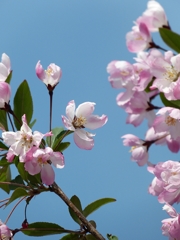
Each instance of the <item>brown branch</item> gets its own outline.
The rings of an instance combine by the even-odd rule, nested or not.
[[[105,240],[105,239],[92,225],[77,208],[68,198],[58,185],[54,182],[51,187],[50,190],[59,196],[73,211],[82,223],[83,225],[89,233],[90,233],[97,239],[101,240]]]

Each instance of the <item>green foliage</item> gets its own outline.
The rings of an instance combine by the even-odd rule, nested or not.
[[[86,217],[90,215],[91,213],[95,211],[102,206],[106,204],[111,202],[115,202],[116,200],[117,199],[109,198],[104,198],[97,200],[91,203],[87,206],[85,208],[83,211],[83,215]]]
[[[10,84],[12,77],[12,72],[11,70],[5,82],[9,84]]]
[[[28,84],[26,80],[24,80],[20,85],[17,90],[14,99],[14,113],[21,122],[21,118],[25,113],[26,115],[26,117],[28,125],[29,125],[33,114],[33,102],[30,90]],[[14,122],[17,129],[18,130],[20,129],[21,125],[14,117]]]
[[[64,233],[68,232],[65,229],[58,225],[54,223],[44,222],[36,222],[31,224],[30,225],[29,223],[28,228],[22,230],[22,231],[25,235],[32,236],[38,236],[36,237],[51,235]]]
[[[79,240],[79,235],[77,234],[68,234],[66,235],[59,240]]]
[[[5,111],[1,109],[0,110],[0,127],[6,130],[7,131],[8,131],[7,116],[7,115],[6,111]]]
[[[180,109],[180,100],[174,100],[170,101],[165,98],[164,93],[160,93],[160,96],[161,100],[166,107],[171,107],[175,108]]]
[[[0,149],[8,150],[9,149],[4,143],[0,141]],[[6,161],[7,161],[7,160],[6,159]]]
[[[28,196],[29,195],[24,188],[21,188],[19,187],[15,189],[10,198],[7,204],[6,205],[6,206],[13,202],[15,200],[19,198],[24,196]]]
[[[61,127],[57,127],[57,128],[52,129],[53,136],[51,136],[51,145],[50,142],[50,137],[48,137],[47,136],[46,141],[48,145],[48,146],[53,148],[54,144],[55,144],[56,138],[60,133],[64,131],[65,130]]]
[[[118,238],[117,237],[110,234],[107,234],[107,236],[108,240],[118,240]]]
[[[177,52],[180,53],[180,35],[166,28],[159,28],[159,32],[161,36],[161,37],[166,44],[171,48]]]
[[[11,183],[15,183],[24,185],[24,182],[21,176],[19,175],[15,177],[16,178],[10,181]],[[9,186],[10,190],[14,190],[20,186],[12,185],[14,184],[10,185]]]
[[[36,122],[38,120],[34,119],[29,125],[30,128],[32,128]]]
[[[79,198],[75,195],[73,196],[72,196],[70,200],[71,200],[71,201],[78,209],[81,213],[83,212],[82,209],[81,203]],[[79,219],[71,208],[69,208],[69,212],[74,221],[78,223],[79,225],[81,223]]]
[[[1,168],[0,169],[0,182],[7,182],[11,181],[11,174],[10,167],[7,165],[6,165]],[[10,191],[9,185],[7,184],[0,184],[0,188],[2,189],[7,193],[11,192]]]
[[[62,152],[69,147],[70,143],[71,142],[63,142],[61,143],[60,143],[58,147],[57,146],[56,151]]]
[[[13,163],[10,162],[9,163],[5,157],[3,157],[0,161],[0,166],[7,166]]]

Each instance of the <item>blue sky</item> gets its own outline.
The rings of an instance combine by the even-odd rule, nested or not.
[[[89,151],[78,149],[73,141],[72,136],[67,138],[72,144],[64,153],[66,165],[64,169],[56,171],[56,181],[69,197],[76,195],[80,197],[83,207],[98,198],[109,197],[116,198],[117,202],[106,205],[88,218],[96,221],[98,230],[104,235],[111,233],[122,239],[128,240],[135,239],[157,240],[165,239],[161,232],[161,221],[169,216],[161,210],[163,205],[159,204],[156,198],[148,194],[148,187],[154,177],[146,171],[146,167],[139,167],[130,160],[129,148],[122,146],[121,135],[131,133],[143,138],[147,128],[147,121],[138,128],[125,124],[126,114],[116,105],[115,98],[119,91],[112,89],[107,79],[106,66],[111,60],[124,60],[133,63],[134,54],[128,52],[125,41],[125,34],[130,31],[134,21],[138,18],[146,8],[147,1],[143,0],[134,1],[130,0],[56,0],[20,1],[1,0],[0,5],[1,37],[0,54],[4,52],[10,56],[13,70],[12,89],[12,102],[16,89],[23,80],[27,79],[34,101],[34,117],[38,120],[33,129],[44,133],[49,130],[49,101],[47,89],[35,75],[35,65],[39,59],[45,68],[52,62],[62,67],[63,77],[54,92],[53,119],[53,127],[62,126],[61,115],[65,113],[65,109],[68,102],[74,99],[77,105],[86,101],[96,102],[95,114],[101,115],[106,114],[109,118],[108,122],[103,128],[96,130],[95,143],[93,150]],[[67,229],[78,229],[78,225],[68,216],[68,210],[65,204],[52,193],[44,193],[33,200],[28,208],[28,219],[29,223],[37,221],[55,222]],[[178,32],[179,28],[178,21],[174,16],[179,16],[179,1],[160,0],[159,3],[165,8],[172,29]],[[155,163],[168,160],[179,160],[179,155],[170,153],[165,147],[155,147],[150,148],[150,160]],[[24,218],[24,202],[15,211],[8,223],[9,228],[19,228]],[[14,204],[0,211],[0,219],[4,221]],[[31,238],[20,233],[15,236],[15,239],[22,240]],[[43,239],[60,239],[62,235],[55,235],[51,237],[43,237]],[[0,190],[0,199],[8,196]],[[155,33],[154,40],[159,41],[159,36]],[[14,168],[12,174],[16,176]]]

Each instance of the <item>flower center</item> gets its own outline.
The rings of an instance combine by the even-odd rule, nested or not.
[[[179,75],[175,69],[171,66],[172,67],[168,67],[167,66],[166,71],[164,74],[165,79],[171,81],[171,82],[176,81],[179,76]]]
[[[132,146],[130,150],[131,153],[134,149],[138,148],[138,146],[137,146]]]
[[[53,73],[53,69],[49,67],[47,68],[49,69],[45,70],[45,71],[48,76],[52,75]]]
[[[177,121],[177,120],[169,116],[167,116],[166,120],[165,118],[165,123],[169,126],[175,126]]]
[[[72,124],[73,125],[75,129],[80,128],[84,128],[84,124],[86,123],[86,118],[82,116],[81,116],[78,118],[75,116],[73,121]]]
[[[21,144],[23,147],[27,147],[29,149],[31,147],[33,140],[32,136],[28,136],[28,135],[24,133],[20,135],[22,136],[21,140]]]

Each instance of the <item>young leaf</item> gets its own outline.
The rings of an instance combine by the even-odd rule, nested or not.
[[[10,198],[7,204],[6,205],[6,206],[13,202],[15,200],[19,198],[24,196],[28,196],[29,195],[24,188],[21,188],[19,187],[15,189]]]
[[[30,128],[32,128],[36,122],[38,120],[34,119],[29,125]]]
[[[24,168],[24,163],[20,162],[19,161],[16,165],[17,168],[19,173],[23,180],[25,180],[27,183],[28,179],[28,173]]]
[[[0,149],[8,150],[9,149],[4,143],[0,141]]]
[[[59,240],[79,240],[79,235],[77,234],[68,234],[66,235]]]
[[[6,111],[5,111],[1,109],[0,110],[0,122],[1,128],[6,129],[4,130],[8,131],[7,116]]]
[[[84,216],[86,217],[91,214],[91,213],[95,211],[102,206],[106,204],[111,202],[115,202],[116,200],[117,199],[109,198],[104,198],[97,200],[93,202],[87,206],[85,208],[83,211]]]
[[[0,182],[9,182],[11,180],[11,176],[10,167],[6,165],[7,166],[3,166],[1,169],[0,167]],[[10,190],[9,185],[7,184],[0,184],[0,188],[4,190],[5,192],[9,194]]]
[[[60,144],[56,149],[56,151],[63,152],[65,149],[69,147],[70,143],[71,142],[64,142],[60,143]]]
[[[20,85],[17,90],[14,99],[14,112],[18,119],[21,121],[21,117],[25,114],[26,114],[26,117],[28,125],[29,125],[32,117],[33,111],[33,103],[31,93],[28,84],[26,80],[24,80]],[[17,129],[18,130],[20,129],[21,125],[14,117],[14,122]]]
[[[36,222],[31,224],[30,225],[29,223],[28,228],[22,230],[22,231],[25,235],[32,236],[38,236],[36,237],[43,236],[58,234],[65,233],[68,232],[65,229],[58,225],[54,223],[42,222]]]
[[[15,176],[17,177],[9,182],[13,183],[16,183],[24,185],[24,183],[22,178],[19,174],[18,176]],[[12,184],[9,185],[10,190],[14,190],[20,186],[12,185],[14,184],[10,185]]]
[[[89,234],[87,234],[86,237],[87,240],[96,240],[96,239],[93,235]]]
[[[180,53],[180,35],[166,28],[159,28],[159,32],[161,36],[161,37],[166,44],[171,48],[177,52]]]
[[[10,84],[12,76],[12,70],[11,70],[5,82],[9,84]]]
[[[78,209],[82,214],[82,208],[80,200],[75,194],[74,196],[72,196],[70,200],[71,200],[71,201]],[[69,212],[74,221],[79,224],[81,223],[79,219],[76,215],[72,210],[73,209],[69,208]]]
[[[166,107],[171,107],[180,109],[180,100],[174,100],[170,101],[165,98],[164,93],[160,93],[160,96],[161,100]]]
[[[113,234],[107,234],[107,236],[108,240],[118,240],[118,238],[117,237],[112,235]]]
[[[64,128],[60,127],[59,127],[52,129],[53,136],[51,136],[51,146],[50,145],[50,137],[48,137],[47,136],[46,141],[49,147],[50,147],[53,146],[56,138],[63,130],[64,132]]]
[[[0,161],[0,166],[7,166],[13,163],[10,162],[9,163],[5,157],[3,157]]]

